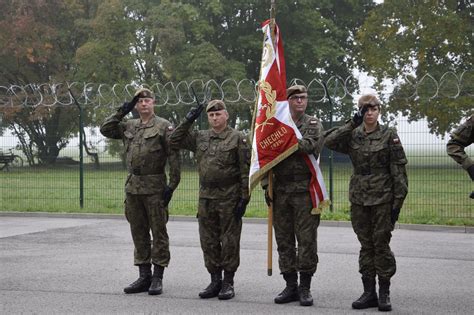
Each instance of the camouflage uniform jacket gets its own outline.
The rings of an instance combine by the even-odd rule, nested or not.
[[[200,190],[199,194],[200,198],[215,199],[222,199],[231,198],[237,196],[245,199],[249,199],[249,191],[248,186],[250,157],[248,141],[246,136],[234,129],[227,126],[221,133],[215,133],[212,129],[206,130],[196,130],[189,132],[192,124],[185,120],[177,127],[170,137],[170,143],[172,147],[186,149],[194,152],[197,161],[200,184]]]
[[[273,169],[275,180],[275,191],[288,193],[295,192],[303,192],[308,191],[311,175],[310,169],[304,159],[305,154],[313,154],[317,160],[323,147],[324,139],[323,134],[324,130],[322,124],[318,118],[305,114],[295,123],[298,129],[301,133],[303,137],[298,140],[298,150],[275,166]],[[264,187],[267,181],[265,177],[262,183]]]
[[[180,163],[178,150],[171,150],[167,141],[169,135],[173,128],[170,122],[160,117],[154,116],[147,124],[143,125],[140,119],[133,119],[126,121],[122,121],[123,116],[120,111],[115,114],[107,118],[100,130],[102,134],[106,137],[114,139],[122,139],[124,143],[128,175],[125,186],[125,192],[133,194],[154,194],[162,192],[166,182],[165,167],[167,160],[169,165],[169,174],[170,178],[169,185],[173,190],[178,186],[180,179]]]
[[[474,142],[474,115],[471,116],[465,123],[461,125],[451,134],[451,138],[447,144],[447,153],[459,164],[466,170],[473,165],[474,165],[474,161],[470,158],[468,156],[465,151],[465,148]]]
[[[352,122],[348,121],[344,126],[332,128],[326,132],[325,144],[329,149],[349,155],[355,171],[351,177],[349,188],[349,198],[352,203],[365,206],[371,206],[391,202],[393,208],[401,208],[408,191],[408,180],[405,167],[407,160],[399,138],[395,128],[390,128],[379,124],[376,130],[368,134],[365,133],[363,124],[354,129]]]

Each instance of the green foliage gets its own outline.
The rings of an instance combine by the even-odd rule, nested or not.
[[[0,211],[35,211],[58,212],[107,213],[123,213],[124,184],[127,172],[117,163],[104,163],[98,171],[90,164],[85,166],[84,181],[84,210],[79,207],[79,166],[38,168],[25,167],[8,172],[0,172],[0,180],[3,184],[0,188]],[[404,204],[400,217],[400,223],[413,223],[459,225],[474,226],[474,220],[468,195],[470,190],[468,178],[462,169],[455,169],[437,166],[427,168],[412,167],[407,170],[410,182],[408,196]],[[180,184],[174,194],[170,209],[170,214],[195,216],[197,209],[199,185],[198,176],[196,170],[183,167]],[[334,164],[334,188],[333,213],[329,209],[323,210],[323,220],[349,220],[348,185],[352,168],[349,164]],[[255,189],[252,193],[251,201],[247,208],[246,217],[254,217],[263,218],[267,216],[267,208],[264,201],[263,190]],[[327,169],[321,169],[328,185]],[[107,159],[101,156],[102,161]]]
[[[395,114],[400,111],[411,120],[427,118],[431,132],[441,135],[448,131],[464,117],[473,112],[472,95],[474,84],[472,73],[473,58],[472,51],[474,41],[472,35],[472,2],[464,0],[430,1],[387,0],[372,10],[357,34],[358,60],[359,66],[377,78],[379,83],[386,78],[392,79],[395,89],[388,102],[387,112]],[[448,71],[456,73],[457,77],[453,75],[442,76]],[[423,82],[417,86],[410,82]],[[465,71],[461,81],[458,80]],[[396,81],[399,77],[403,80]]]

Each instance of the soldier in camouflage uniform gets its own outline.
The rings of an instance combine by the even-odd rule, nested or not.
[[[287,95],[289,103],[289,107],[292,118],[304,138],[298,140],[299,149],[273,168],[274,195],[273,202],[273,224],[279,257],[279,267],[287,286],[273,301],[278,304],[286,303],[299,300],[301,306],[313,306],[313,300],[310,289],[312,277],[316,270],[318,261],[317,248],[317,230],[320,223],[320,214],[311,214],[313,206],[309,189],[311,174],[310,170],[304,159],[304,154],[313,154],[317,160],[322,149],[324,140],[323,135],[323,127],[319,119],[305,114],[308,102],[307,88],[298,84],[287,89]],[[267,189],[266,178],[261,183],[264,188],[267,204],[271,202]],[[298,287],[298,271],[300,276],[300,283]]]
[[[465,148],[470,145],[474,142],[474,115],[471,116],[465,123],[460,125],[451,135],[451,139],[447,142],[447,152],[449,156],[450,156],[467,171],[472,181],[474,181],[474,161],[465,153]],[[470,197],[474,199],[474,191],[472,191]]]
[[[155,98],[153,93],[147,89],[139,89],[131,102],[124,103],[115,114],[106,119],[100,130],[105,137],[124,140],[126,159],[128,174],[125,185],[126,198],[125,203],[125,215],[130,225],[132,237],[134,244],[134,264],[139,267],[139,278],[124,289],[125,293],[147,292],[151,295],[162,294],[162,281],[164,268],[168,266],[170,260],[169,243],[166,225],[168,220],[168,204],[180,180],[179,151],[170,149],[167,139],[173,129],[172,125],[165,119],[155,116],[154,111]],[[140,118],[123,121],[123,119],[135,106]],[[168,160],[169,167],[169,185],[165,172],[165,165]],[[153,276],[151,272],[151,262],[154,266]],[[150,235],[150,229],[153,237],[151,242]]]
[[[186,149],[194,152],[197,160],[200,185],[199,196],[198,216],[200,240],[206,267],[211,276],[211,284],[198,294],[202,298],[211,298],[216,296],[223,301],[234,297],[234,275],[240,263],[240,238],[242,226],[242,219],[249,201],[248,181],[250,160],[248,143],[245,135],[227,126],[228,114],[224,102],[217,100],[213,100],[208,103],[206,110],[211,130],[188,131],[203,109],[203,105],[190,111],[184,120],[171,135],[170,142],[173,147]],[[222,281],[222,271],[224,276]]]
[[[408,190],[408,183],[405,166],[407,161],[402,145],[395,129],[378,124],[378,117],[380,113],[380,103],[375,95],[364,95],[358,100],[359,111],[345,125],[331,129],[326,132],[325,144],[329,149],[349,155],[354,168],[349,187],[349,197],[351,204],[351,219],[353,228],[361,244],[359,259],[359,271],[362,275],[364,291],[360,298],[352,303],[352,307],[356,309],[363,309],[371,307],[378,307],[380,311],[391,311],[391,306],[389,294],[390,280],[396,271],[396,263],[394,255],[389,246],[392,231],[397,220]],[[375,278],[377,274],[379,282],[379,296],[377,297],[375,286]]]

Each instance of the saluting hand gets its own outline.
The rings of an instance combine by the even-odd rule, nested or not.
[[[200,115],[204,108],[204,106],[205,105],[201,104],[197,107],[194,107],[186,114],[185,119],[190,122],[194,122]]]
[[[133,97],[133,99],[129,102],[124,102],[121,108],[121,110],[124,116],[131,112],[135,106],[138,101],[139,97],[139,95],[137,95]]]
[[[366,106],[364,106],[358,110],[354,115],[352,119],[352,120],[356,126],[358,126],[363,123],[364,116],[368,109],[368,107]]]

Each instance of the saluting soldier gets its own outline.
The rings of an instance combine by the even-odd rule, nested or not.
[[[318,262],[317,247],[317,232],[320,222],[320,214],[311,214],[313,205],[309,189],[312,175],[310,169],[304,159],[304,154],[313,154],[317,160],[323,147],[324,140],[322,124],[319,119],[305,113],[308,103],[308,95],[306,87],[302,85],[295,85],[287,88],[287,95],[290,113],[292,118],[303,137],[298,142],[299,150],[288,157],[273,168],[274,181],[274,189],[273,200],[269,198],[267,179],[262,180],[262,185],[265,190],[265,198],[268,205],[273,201],[273,223],[279,258],[279,265],[280,271],[286,283],[284,290],[275,297],[274,302],[278,304],[288,303],[299,300],[301,306],[313,306],[313,299],[310,291],[312,276],[316,271]],[[300,278],[298,286],[298,271]]]
[[[474,161],[466,154],[465,149],[474,142],[474,113],[467,121],[459,126],[451,135],[451,137],[447,144],[447,152],[449,156],[450,156],[467,171],[472,181],[474,181]],[[472,191],[469,197],[474,199],[474,191]]]
[[[162,293],[162,281],[164,268],[168,266],[170,260],[169,241],[166,225],[168,221],[168,204],[172,197],[173,192],[180,182],[180,172],[179,151],[171,149],[167,140],[173,128],[170,122],[154,114],[155,97],[153,92],[148,89],[138,89],[132,101],[123,104],[115,114],[106,119],[100,130],[105,137],[116,139],[122,139],[124,143],[128,174],[125,185],[126,198],[125,203],[125,215],[130,225],[131,233],[134,245],[134,264],[139,267],[139,278],[124,289],[124,293],[132,293],[147,292],[151,295],[157,295]],[[140,118],[124,121],[123,119],[135,107]],[[169,184],[165,172],[165,166],[168,161],[169,167]],[[151,272],[151,262],[154,266],[153,276]],[[150,236],[150,229],[152,234],[152,240]]]
[[[234,286],[234,275],[240,263],[240,240],[242,225],[242,219],[249,201],[248,176],[249,178],[250,150],[246,137],[241,133],[227,125],[229,116],[224,102],[220,100],[213,100],[208,103],[206,110],[209,124],[212,129],[189,131],[194,121],[198,118],[204,107],[193,108],[172,134],[169,141],[173,147],[186,149],[194,152],[196,157],[200,184],[199,195],[198,218],[201,247],[203,252],[205,265],[211,277],[211,283],[202,291],[198,293],[201,298],[210,298],[218,296],[222,301],[235,297]]]
[[[401,143],[395,128],[390,128],[378,123],[381,107],[380,100],[374,95],[362,95],[358,101],[359,110],[353,118],[340,127],[336,127],[326,132],[325,144],[329,149],[349,155],[354,168],[349,185],[349,199],[351,203],[351,219],[353,228],[361,245],[359,257],[359,271],[362,275],[364,291],[360,298],[352,303],[352,307],[356,309],[362,309],[378,306],[379,311],[390,311],[392,308],[389,295],[390,281],[396,270],[396,263],[394,255],[389,245],[395,223],[398,219],[400,211],[408,191],[408,181],[405,167],[407,160]],[[379,297],[376,292],[376,276],[378,276],[379,288]]]

